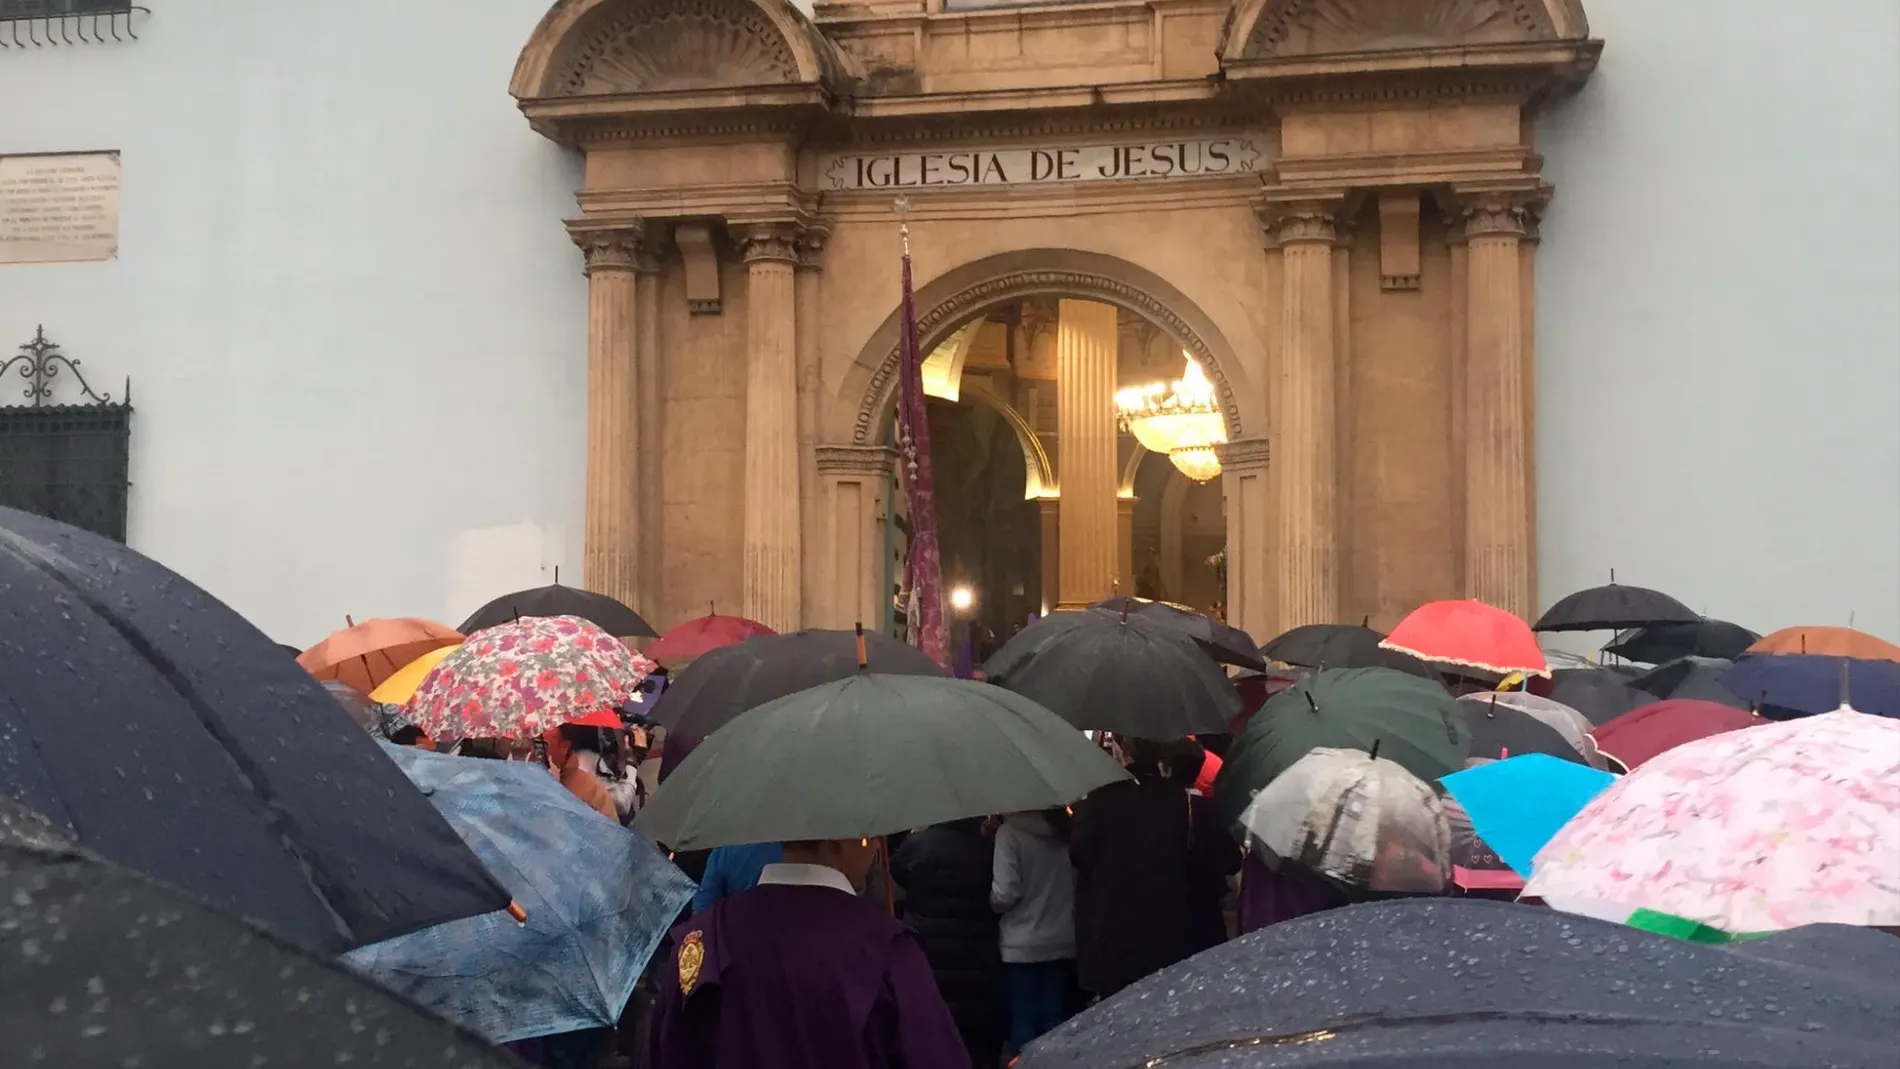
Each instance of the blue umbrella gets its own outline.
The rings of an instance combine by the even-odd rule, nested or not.
[[[1720,676],[1720,683],[1753,705],[1770,706],[1805,714],[1828,713],[1846,703],[1861,712],[1900,717],[1900,662],[1804,654],[1764,654],[1744,657]]]
[[[342,961],[420,1004],[499,1043],[614,1024],[660,940],[694,891],[694,884],[643,836],[604,819],[569,793],[538,764],[451,757],[386,744],[384,748],[526,910],[522,925],[504,913],[492,913],[444,924],[352,951]]]
[[[1465,810],[1477,835],[1517,874],[1529,879],[1535,854],[1592,799],[1616,781],[1611,773],[1542,754],[1528,754],[1479,765],[1442,777],[1440,783]]]

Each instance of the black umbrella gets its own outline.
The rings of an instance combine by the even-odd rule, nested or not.
[[[1734,659],[1740,657],[1761,636],[1739,625],[1723,620],[1704,618],[1691,623],[1662,624],[1630,629],[1618,634],[1613,642],[1605,647],[1605,651],[1630,660],[1653,664],[1660,664],[1683,657]]]
[[[1750,703],[1721,682],[1721,676],[1733,662],[1728,660],[1703,657],[1682,657],[1667,662],[1629,680],[1631,686],[1662,699],[1681,698],[1716,702],[1740,709],[1749,709]]]
[[[668,731],[667,750],[673,754],[675,737],[700,740],[752,708],[802,690],[853,676],[860,671],[859,636],[852,631],[809,629],[782,635],[761,635],[703,654],[672,678],[652,712]],[[883,675],[947,675],[947,671],[919,650],[883,634],[863,634],[865,671]]]
[[[1584,754],[1558,731],[1527,713],[1496,701],[1479,701],[1474,697],[1461,700],[1471,732],[1471,758],[1498,759],[1532,753],[1538,753],[1581,764],[1589,764]]]
[[[0,953],[0,1034],[6,1035],[7,1064],[86,1069],[113,1067],[244,1069],[261,1066],[479,1069],[521,1066],[516,1059],[330,961],[317,958],[257,928],[204,906],[189,896],[78,849],[31,812],[0,799],[0,928],[5,930],[6,953]]]
[[[1553,672],[1552,686],[1548,697],[1580,711],[1595,724],[1600,725],[1624,713],[1657,700],[1654,696],[1631,685],[1628,677],[1612,669],[1600,668],[1558,669]]]
[[[438,923],[505,908],[510,897],[424,797],[328,693],[259,631],[203,591],[122,545],[31,514],[0,508],[0,794],[49,815],[92,851],[197,894],[218,908],[267,923],[290,941],[327,955]]]
[[[1385,634],[1369,627],[1354,625],[1305,625],[1286,633],[1263,648],[1263,653],[1275,661],[1318,669],[1388,668],[1435,681],[1440,678],[1439,672],[1422,660],[1403,653],[1383,648],[1379,644]]]
[[[1092,1008],[1030,1046],[1019,1069],[1261,1069],[1320,1065],[1345,1069],[1670,1069],[1783,1066],[1890,1066],[1900,1013],[1891,978],[1900,972],[1900,939],[1866,929],[1800,929],[1732,947],[1703,945],[1547,909],[1473,899],[1422,898],[1352,906],[1273,925],[1154,974]]]
[[[1095,602],[1089,609],[1117,615],[1139,613],[1154,621],[1177,627],[1193,639],[1217,662],[1264,672],[1266,664],[1256,643],[1244,631],[1191,609],[1168,602],[1122,596]]]
[[[1139,615],[1122,616],[1090,611],[1051,614],[1011,640],[983,667],[990,681],[1033,699],[1078,728],[1106,731],[1163,741],[1203,732],[1223,732],[1243,708],[1237,691],[1217,666],[1193,642],[1177,630]],[[1038,628],[1040,640],[1026,657],[1010,648]]]
[[[1533,631],[1585,631],[1695,623],[1703,619],[1699,614],[1667,594],[1648,588],[1615,584],[1614,575],[1609,585],[1577,591],[1561,599],[1543,614],[1533,627]]]
[[[554,584],[503,595],[483,605],[457,628],[465,635],[524,617],[576,616],[591,621],[616,638],[657,637],[658,632],[633,609],[612,597],[584,589],[561,585],[557,568]]]

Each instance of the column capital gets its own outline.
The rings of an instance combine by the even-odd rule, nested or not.
[[[774,221],[740,225],[731,229],[732,238],[741,248],[745,261],[749,265],[765,262],[777,262],[796,265],[801,262],[801,243],[808,229],[794,221]]]
[[[1340,240],[1345,204],[1344,196],[1324,196],[1304,199],[1267,199],[1255,203],[1256,214],[1260,221],[1264,238],[1269,247],[1283,247],[1305,244],[1333,245]]]
[[[896,451],[884,446],[836,445],[818,445],[816,449],[816,465],[819,475],[855,475],[888,478],[895,468]]]
[[[1265,438],[1248,438],[1230,441],[1217,446],[1216,450],[1224,472],[1256,472],[1265,470],[1270,464],[1270,440]]]
[[[830,231],[829,226],[819,223],[805,225],[796,240],[796,248],[798,259],[798,266],[803,269],[818,270],[822,268],[823,255]]]
[[[644,274],[653,274],[659,271],[663,253],[671,236],[661,227],[649,226],[633,247],[634,271]]]
[[[586,273],[590,275],[599,270],[634,271],[640,256],[640,247],[646,239],[646,225],[640,221],[607,225],[591,224],[581,219],[567,223],[570,237],[583,253]]]
[[[1452,206],[1453,215],[1462,225],[1457,228],[1463,238],[1502,237],[1535,240],[1537,220],[1548,195],[1547,190],[1496,190],[1454,191]]]

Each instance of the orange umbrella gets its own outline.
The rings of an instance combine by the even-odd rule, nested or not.
[[[301,654],[297,662],[318,680],[340,679],[367,694],[407,664],[435,649],[460,643],[465,636],[447,626],[420,618],[377,618],[358,623],[346,615],[347,627],[334,633]]]
[[[1379,643],[1379,647],[1412,655],[1424,661],[1483,670],[1501,674],[1519,672],[1548,678],[1551,673],[1535,635],[1523,620],[1506,611],[1475,600],[1446,600],[1426,603],[1411,612]]]
[[[1868,633],[1845,627],[1823,626],[1785,627],[1761,638],[1747,648],[1745,654],[1809,654],[1900,662],[1900,647]]]

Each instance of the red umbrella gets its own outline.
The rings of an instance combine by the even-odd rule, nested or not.
[[[1475,600],[1446,600],[1429,602],[1412,611],[1378,644],[1383,648],[1409,654],[1425,661],[1504,674],[1519,672],[1548,677],[1551,671],[1534,634],[1524,621],[1503,610]]]
[[[677,663],[689,661],[713,650],[736,644],[754,636],[776,634],[775,630],[748,618],[710,614],[705,617],[693,619],[671,628],[644,651],[652,660]]]
[[[1709,701],[1690,699],[1671,699],[1646,705],[1622,714],[1595,728],[1591,733],[1603,754],[1632,769],[1673,748],[1704,738],[1765,723],[1764,719],[1748,711]]]

